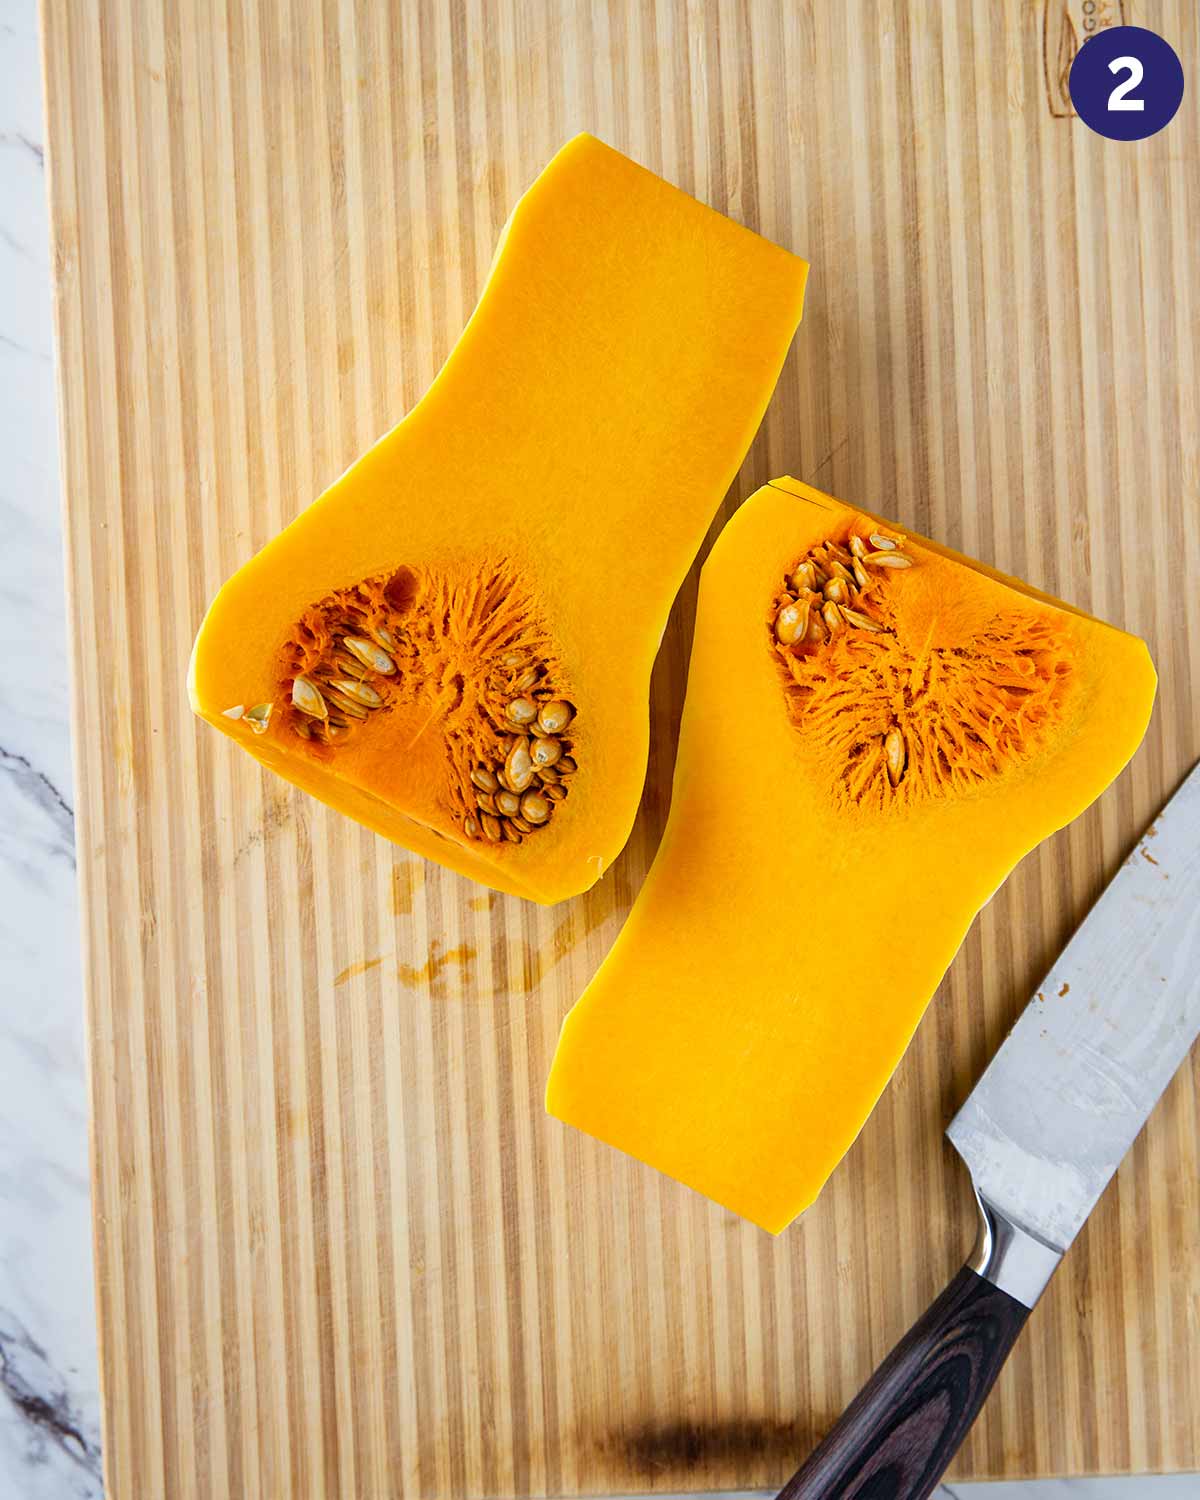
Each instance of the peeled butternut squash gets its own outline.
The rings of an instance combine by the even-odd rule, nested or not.
[[[610,954],[564,1024],[547,1091],[551,1114],[651,1164],[775,1233],[812,1202],[868,1117],[975,915],[1026,851],[1081,812],[1116,776],[1144,736],[1156,680],[1144,643],[1037,591],[788,478],[757,491],[727,525],[704,568],[668,826],[652,869]]]
[[[435,383],[411,413],[225,585],[212,603],[195,643],[189,679],[193,709],[280,775],[392,840],[500,890],[550,903],[590,887],[623,846],[635,816],[647,760],[647,697],[651,667],[674,595],[761,419],[802,310],[806,263],[698,203],[590,136],[565,146],[514,208],[478,307]]]

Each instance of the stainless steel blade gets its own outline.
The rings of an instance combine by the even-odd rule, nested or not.
[[[1059,1251],[1067,1250],[1200,1030],[1200,769],[1198,765],[1156,819],[1075,934],[950,1125],[947,1134],[970,1169],[977,1191],[1009,1220]]]

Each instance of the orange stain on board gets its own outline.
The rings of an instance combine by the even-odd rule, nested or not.
[[[1065,996],[1069,993],[1070,987],[1069,982],[1064,982],[1058,992],[1058,996],[1061,997]]]
[[[521,945],[522,960],[510,981],[513,989],[521,994],[530,994],[540,986],[548,974],[574,947],[576,940],[576,925],[570,913],[556,927],[548,946],[536,948],[526,943]]]
[[[364,973],[368,972],[381,964],[383,960],[381,956],[373,958],[357,961],[344,968],[334,979],[334,987],[338,987],[353,978]]]
[[[523,941],[510,956],[504,983],[495,993],[528,995],[537,991],[556,967],[595,931],[616,916],[623,915],[615,888],[608,883],[596,886],[569,904],[562,919],[557,922],[548,942],[537,946]]]
[[[427,989],[431,996],[445,999],[449,994],[449,971],[458,968],[469,970],[474,964],[477,950],[466,944],[441,952],[441,939],[435,938],[431,944],[425,964],[419,967],[402,963],[397,966],[397,975],[406,985]]]
[[[425,864],[419,860],[408,860],[394,867],[392,875],[392,910],[394,915],[405,916],[411,913],[415,895],[422,888],[425,878]]]

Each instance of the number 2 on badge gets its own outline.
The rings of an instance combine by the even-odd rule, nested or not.
[[[1112,90],[1109,96],[1107,107],[1109,111],[1143,111],[1145,107],[1144,100],[1127,98],[1130,91],[1137,88],[1142,82],[1144,74],[1143,65],[1136,56],[1120,56],[1111,60],[1108,65],[1108,69],[1114,76],[1124,71],[1129,75]]]

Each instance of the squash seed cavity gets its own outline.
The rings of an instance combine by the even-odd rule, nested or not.
[[[1073,668],[1071,642],[1049,611],[999,611],[955,646],[930,645],[927,630],[913,630],[906,614],[904,590],[911,571],[924,566],[901,533],[876,529],[820,542],[786,572],[768,617],[769,640],[779,664],[790,719],[829,770],[835,803],[882,810],[973,790],[1033,754],[1049,730],[1062,721]]]
[[[499,848],[520,845],[526,837],[549,825],[576,769],[575,706],[549,634],[514,569],[497,564],[453,578],[437,571],[405,566],[332,593],[305,612],[282,650],[276,702],[230,712],[257,734],[266,733],[275,707],[277,732],[302,743],[311,756],[327,763],[354,745],[359,735],[394,735],[397,758],[436,735],[445,769],[444,784],[435,794],[437,812],[461,838]]]

